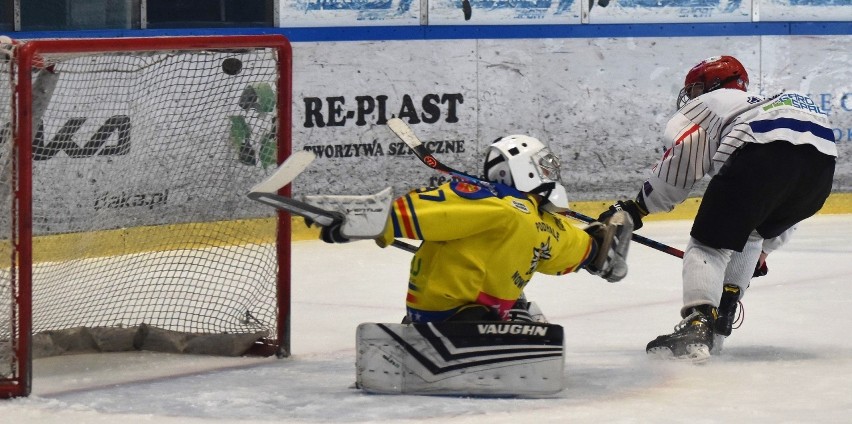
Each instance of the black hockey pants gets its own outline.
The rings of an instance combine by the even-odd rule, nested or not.
[[[704,195],[691,231],[691,236],[710,247],[742,251],[749,236],[755,229],[764,238],[776,237],[797,223],[811,216],[821,209],[831,191],[835,166],[835,157],[823,154],[811,145],[794,145],[785,141],[776,141],[766,144],[747,144],[738,150],[711,180]]]

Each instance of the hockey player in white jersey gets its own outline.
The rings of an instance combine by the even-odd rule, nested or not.
[[[704,60],[689,71],[677,102],[678,111],[666,126],[664,137],[669,148],[653,169],[635,199],[617,202],[598,218],[605,219],[619,209],[631,213],[636,230],[642,226],[641,219],[649,213],[666,212],[685,200],[695,184],[706,177],[711,177],[692,227],[683,260],[683,305],[679,313],[683,319],[671,334],[660,336],[646,345],[647,354],[658,357],[706,360],[714,350],[714,339],[730,335],[737,304],[748,286],[756,268],[765,270],[765,256],[786,242],[798,222],[815,214],[823,205],[831,190],[837,151],[834,136],[825,113],[807,96],[792,92],[766,97],[746,92],[749,81],[746,70],[735,57],[720,56]]]

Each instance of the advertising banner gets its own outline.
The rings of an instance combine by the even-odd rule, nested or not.
[[[761,82],[761,91],[767,94],[771,94],[785,90],[795,90],[809,95],[821,109],[826,112],[832,125],[840,156],[837,173],[843,177],[836,179],[835,190],[848,191],[852,188],[852,181],[850,175],[852,168],[844,158],[852,151],[852,58],[846,52],[852,51],[852,36],[822,37],[788,37],[776,36],[762,38]]]
[[[758,4],[759,8],[758,12],[761,21],[852,21],[852,0],[760,0]]]
[[[610,1],[592,0],[597,6],[592,7],[589,14],[589,23],[596,24],[623,23],[627,24],[642,23],[685,23],[708,22],[750,22],[752,18],[752,0],[614,0]],[[603,8],[600,4],[607,4]]]
[[[478,25],[571,24],[581,24],[581,0],[466,0],[429,0],[428,5],[428,25],[457,25],[466,23]]]
[[[771,95],[787,89],[808,93],[829,113],[842,156],[849,153],[852,120],[852,82],[849,57],[841,52],[852,51],[852,36],[815,37],[692,37],[670,38],[472,40],[321,43],[297,43],[294,48],[294,148],[313,150],[319,158],[295,184],[296,191],[308,194],[370,194],[390,185],[398,195],[412,188],[441,183],[446,177],[426,167],[384,126],[389,117],[401,117],[444,163],[479,176],[485,147],[498,137],[517,133],[534,136],[549,144],[562,160],[562,174],[573,201],[633,197],[652,166],[667,148],[660,137],[667,121],[675,111],[676,97],[687,71],[698,62],[716,53],[738,56],[751,75],[751,91]],[[838,163],[835,191],[852,191],[852,166],[842,161]]]
[[[432,25],[519,25],[542,24],[604,24],[736,22],[783,21],[852,21],[852,1],[848,0],[428,0],[297,0],[278,3],[279,27],[381,26]]]
[[[420,25],[420,0],[294,0],[277,2],[277,16],[280,27],[318,27],[353,26]]]
[[[269,208],[246,199],[245,192],[276,167],[275,113],[276,62],[272,53],[264,49],[248,49],[237,53],[232,51],[187,53],[164,52],[133,55],[98,55],[63,58],[56,68],[57,87],[40,100],[48,105],[36,122],[32,145],[34,232],[38,235],[78,232],[82,229],[108,229],[187,222],[200,222],[269,216]],[[0,123],[8,130],[0,132],[0,146],[11,144],[8,123]],[[226,60],[239,57],[240,68],[234,71],[225,67]],[[8,96],[9,85],[5,84],[0,91]],[[36,80],[45,79],[48,73],[39,73]],[[209,195],[215,197],[213,203],[203,200]],[[13,215],[0,216],[0,224]],[[0,165],[9,158],[0,154]]]

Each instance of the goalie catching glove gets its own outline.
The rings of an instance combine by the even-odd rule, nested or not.
[[[633,223],[630,215],[621,209],[613,213],[602,222],[593,222],[585,230],[595,241],[597,249],[584,268],[594,275],[600,276],[610,282],[616,282],[626,277],[628,269],[626,259],[633,230]]]

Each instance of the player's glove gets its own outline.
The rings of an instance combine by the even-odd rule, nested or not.
[[[346,243],[351,240],[347,238],[341,233],[341,228],[343,224],[343,221],[335,221],[334,223],[321,229],[320,237],[324,242],[329,243]]]
[[[758,262],[755,267],[754,273],[753,274],[753,278],[758,277],[764,276],[768,274],[768,267],[765,260],[761,261],[758,261]]]
[[[753,278],[764,276],[768,274],[768,267],[766,262],[767,256],[768,258],[768,253],[762,251],[755,266],[753,274]]]
[[[351,241],[343,235],[341,230],[345,220],[345,215],[336,212],[333,222],[327,226],[321,226],[320,231],[320,239],[327,243],[346,243]],[[312,226],[315,222],[309,218],[305,218],[305,222],[308,227]]]
[[[600,214],[597,220],[600,222],[604,222],[615,214],[618,210],[623,210],[629,214],[633,222],[633,232],[639,229],[643,226],[642,218],[648,214],[647,210],[638,202],[634,200],[629,200],[627,201],[618,201],[612,205],[607,210]]]

